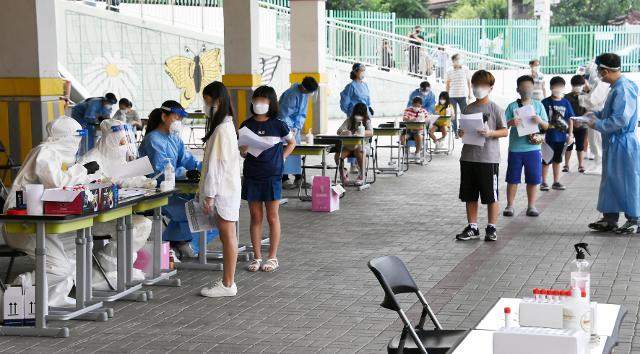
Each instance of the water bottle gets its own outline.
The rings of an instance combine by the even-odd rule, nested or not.
[[[586,293],[586,302],[590,304],[590,263],[585,258],[585,252],[590,255],[587,243],[579,243],[574,245],[576,253],[576,259],[572,262],[571,269],[571,289],[576,288]]]
[[[361,121],[359,127],[358,125],[357,134],[359,136],[364,136],[365,134],[365,128],[362,122]]]
[[[394,129],[398,129],[399,127],[399,118],[397,117],[394,118],[394,123],[393,125]]]
[[[305,136],[305,138],[306,144],[311,145],[315,144],[314,143],[314,134],[313,136],[312,132],[310,128]]]
[[[175,170],[171,163],[171,159],[167,159],[167,164],[165,165],[164,172],[164,181],[169,182],[166,184],[169,184],[172,190],[175,186]]]

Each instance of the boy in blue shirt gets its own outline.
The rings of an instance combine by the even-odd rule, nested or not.
[[[552,165],[554,182],[552,186],[553,190],[564,190],[567,188],[559,182],[563,157],[565,150],[565,146],[573,144],[573,121],[569,118],[575,115],[570,102],[565,98],[563,93],[566,82],[562,77],[556,76],[550,80],[550,86],[552,95],[542,100],[542,103],[549,118],[549,128],[546,133],[546,143],[552,148],[554,153],[552,160],[548,163],[543,160],[542,173],[542,182],[539,188],[543,191],[549,191],[549,187],[546,182],[546,178],[550,164]]]
[[[541,145],[530,142],[529,135],[519,136],[517,128],[522,123],[522,119],[531,119],[537,123],[541,131],[548,129],[548,118],[544,107],[540,101],[533,99],[535,84],[534,78],[528,74],[517,78],[517,91],[521,98],[508,105],[505,111],[505,117],[510,128],[509,142],[508,163],[506,178],[507,186],[507,205],[502,214],[509,217],[514,215],[514,202],[518,187],[521,182],[522,171],[524,168],[528,205],[526,216],[536,217],[540,214],[535,206],[536,192],[538,186],[541,182],[542,164]],[[518,117],[516,112],[519,108],[530,104],[536,113],[534,117]]]

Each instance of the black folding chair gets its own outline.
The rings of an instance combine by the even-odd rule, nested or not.
[[[0,170],[3,171],[0,179],[4,180],[8,174],[13,179],[19,170],[20,168],[20,164],[16,163],[9,154],[4,145],[0,140],[0,156],[2,156],[5,163],[0,165]]]
[[[12,248],[5,244],[0,244],[0,258],[10,258],[9,263],[7,267],[7,271],[5,275],[4,282],[8,284],[10,277],[11,273],[14,263],[16,257],[23,257],[27,255],[26,253]],[[8,190],[0,179],[0,212],[3,208],[8,196]],[[4,241],[0,238],[0,243]],[[4,283],[0,286],[4,287]]]
[[[380,306],[397,312],[404,325],[402,332],[399,336],[394,337],[388,344],[387,353],[411,353],[444,354],[467,334],[467,330],[443,330],[429,305],[402,261],[397,256],[384,256],[369,261],[368,266],[377,278],[385,293],[385,297]],[[415,293],[423,307],[418,327],[413,328],[408,318],[394,295],[401,293]],[[435,327],[434,330],[425,330],[424,326],[427,314]]]

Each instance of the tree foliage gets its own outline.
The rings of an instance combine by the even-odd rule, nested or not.
[[[613,19],[618,16],[626,15],[632,10],[636,10],[640,9],[640,0],[561,0],[560,3],[551,7],[552,13],[551,24],[555,26],[599,25],[606,25],[608,21]]]
[[[507,17],[507,9],[508,7],[507,0],[462,0],[457,3],[453,10],[448,16],[455,19],[475,19],[479,18],[486,19],[501,19]]]

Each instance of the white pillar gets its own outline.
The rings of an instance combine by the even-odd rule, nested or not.
[[[46,123],[64,112],[64,103],[59,99],[64,90],[63,80],[58,76],[58,66],[55,13],[55,1],[27,0],[14,1],[4,0],[0,2],[3,9],[0,13],[0,34],[0,45],[3,49],[0,53],[0,113],[0,139],[15,160],[21,162],[30,150],[44,139]],[[0,159],[0,164],[6,163]]]
[[[224,1],[223,5],[224,27],[224,50],[225,62],[223,82],[230,92],[233,104],[236,109],[238,124],[245,120],[250,114],[249,110],[253,89],[261,84],[261,76],[258,69],[259,44],[258,40],[259,18],[259,11],[258,0],[234,0],[232,1]]]
[[[326,67],[326,53],[327,49],[326,40],[325,0],[290,0],[291,16],[290,36],[291,46],[291,67],[290,82],[300,82],[304,76],[313,76],[320,84],[316,100],[310,101],[305,127],[305,131],[312,127],[314,133],[326,133],[328,127],[327,108],[328,97]]]

